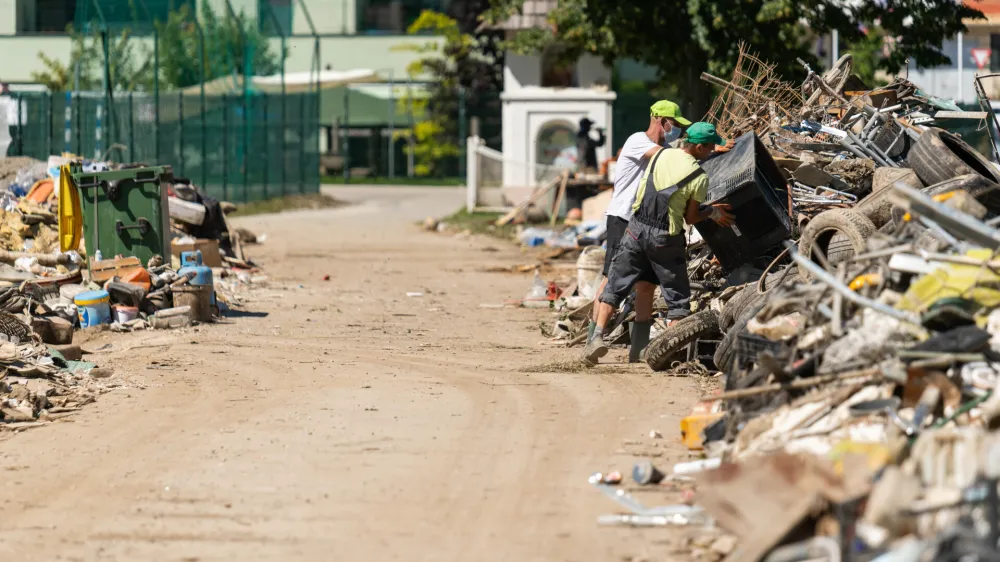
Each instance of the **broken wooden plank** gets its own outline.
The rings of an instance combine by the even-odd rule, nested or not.
[[[534,192],[531,196],[495,222],[495,226],[502,226],[513,220],[519,215],[525,211],[528,207],[550,191],[560,183],[562,179],[562,174],[560,176],[551,180],[546,185]]]
[[[568,170],[561,173],[561,180],[558,192],[553,205],[550,220],[550,226],[555,226],[559,213],[560,208],[565,197],[569,176]]]

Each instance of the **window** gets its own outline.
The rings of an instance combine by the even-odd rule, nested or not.
[[[403,34],[409,26],[418,18],[422,11],[429,10],[446,13],[451,0],[357,0],[358,33],[367,33]]]
[[[68,25],[74,23],[76,11],[76,0],[35,0],[35,2],[26,2],[24,7],[27,13],[34,12],[34,18],[26,18],[28,26],[26,31],[42,33],[65,33]]]
[[[195,0],[145,0],[141,3],[125,0],[101,1],[101,13],[98,12],[92,1],[76,0],[17,0],[18,31],[29,33],[65,33],[70,24],[80,31],[89,23],[99,24],[103,20],[115,29],[128,28],[138,34],[152,34],[154,21],[166,21],[171,11],[186,5],[193,10]]]
[[[291,35],[293,27],[293,9],[295,0],[258,0],[258,20],[261,32],[269,36],[287,36]]]

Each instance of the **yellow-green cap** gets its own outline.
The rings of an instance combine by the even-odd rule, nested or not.
[[[650,110],[652,117],[668,117],[673,119],[683,126],[687,126],[691,125],[691,122],[681,116],[679,106],[675,103],[668,100],[660,100],[652,105]]]

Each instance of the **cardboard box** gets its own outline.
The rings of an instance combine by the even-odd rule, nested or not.
[[[223,266],[222,257],[219,248],[219,243],[217,240],[203,239],[196,239],[194,243],[184,244],[179,244],[176,240],[171,243],[172,254],[179,259],[182,252],[193,251],[201,251],[204,265],[215,268]]]

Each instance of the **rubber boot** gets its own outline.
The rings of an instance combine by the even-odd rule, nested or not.
[[[630,336],[631,340],[629,356],[629,363],[635,363],[640,362],[642,354],[650,341],[650,334],[652,321],[639,322],[637,321],[632,323],[630,331]]]
[[[603,329],[599,328],[595,328],[593,336],[587,340],[587,344],[584,350],[584,360],[591,365],[596,365],[599,359],[607,354],[609,349],[605,343],[603,337]]]
[[[596,324],[597,323],[592,320],[590,320],[588,326],[588,331],[587,340],[585,341],[589,342],[593,337],[596,328]]]

